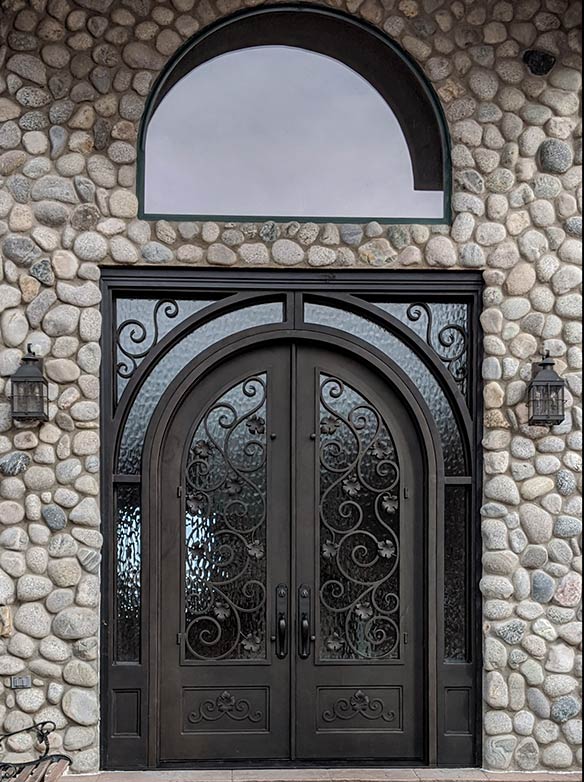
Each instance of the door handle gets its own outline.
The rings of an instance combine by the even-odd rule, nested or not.
[[[301,659],[308,659],[310,655],[310,643],[315,640],[315,636],[311,634],[311,593],[310,589],[306,584],[299,587],[298,598],[298,612],[299,636],[299,648],[298,652]]]
[[[276,632],[271,639],[276,645],[276,655],[279,659],[283,659],[287,656],[288,650],[288,590],[287,586],[283,584],[279,584],[276,588],[275,615]]]

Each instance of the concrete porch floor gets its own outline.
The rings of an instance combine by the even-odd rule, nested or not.
[[[66,775],[62,782],[574,782],[581,779],[580,773],[544,772],[489,772],[478,769],[339,769],[330,769],[239,770],[161,771],[101,772],[96,774]]]

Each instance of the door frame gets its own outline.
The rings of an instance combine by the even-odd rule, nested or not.
[[[443,529],[443,489],[438,479],[441,457],[435,426],[421,397],[407,376],[386,355],[350,335],[339,336],[336,330],[320,326],[293,327],[303,318],[294,293],[305,292],[326,301],[328,294],[344,300],[350,311],[352,294],[387,295],[415,301],[462,300],[470,302],[473,337],[469,343],[471,375],[471,402],[474,407],[472,430],[475,449],[470,453],[475,480],[472,493],[473,528],[470,532],[470,598],[473,604],[474,622],[469,631],[474,673],[474,762],[480,765],[481,753],[481,599],[478,587],[481,553],[478,510],[481,496],[482,461],[480,447],[482,411],[482,395],[478,393],[481,357],[479,316],[482,281],[480,274],[469,272],[343,272],[284,271],[160,269],[114,269],[106,266],[102,271],[104,329],[102,343],[105,357],[115,356],[114,295],[150,292],[163,295],[220,292],[240,293],[243,299],[249,291],[278,292],[288,300],[288,321],[281,324],[256,328],[228,337],[196,358],[178,375],[157,404],[144,444],[144,464],[150,464],[149,478],[143,481],[144,528],[149,531],[144,541],[143,562],[149,564],[142,598],[148,607],[149,636],[146,687],[150,692],[140,741],[142,758],[133,767],[164,768],[158,762],[158,688],[160,680],[158,648],[158,603],[157,536],[160,531],[156,522],[158,497],[150,489],[156,466],[150,455],[159,451],[160,438],[177,406],[198,375],[207,372],[234,352],[256,344],[287,340],[324,342],[365,362],[395,386],[419,423],[421,439],[426,443],[427,475],[426,553],[425,562],[427,605],[426,613],[427,721],[426,765],[435,766],[438,761],[438,727],[444,719],[444,705],[438,693],[439,666],[437,636],[437,596],[442,582],[441,551],[438,545]],[[114,361],[105,362],[102,371],[102,441],[106,455],[102,465],[102,506],[104,518],[104,539],[102,625],[102,692],[107,692],[111,650],[112,588],[112,456],[120,431],[114,431],[112,390],[115,380]],[[110,753],[109,730],[112,706],[102,696],[101,767],[121,767],[120,760]],[[219,762],[196,763],[202,767],[223,765]],[[441,765],[457,765],[453,759]]]

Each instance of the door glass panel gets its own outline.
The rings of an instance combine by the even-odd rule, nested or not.
[[[116,554],[115,577],[115,631],[114,635],[115,657],[116,662],[138,662],[140,657],[141,624],[140,617],[141,593],[141,531],[140,484],[118,485],[116,492],[116,535],[115,546]]]
[[[304,314],[306,322],[337,328],[342,324],[342,330],[351,334],[374,346],[392,359],[412,380],[424,399],[435,421],[441,440],[446,475],[467,475],[467,470],[463,444],[458,423],[451,405],[436,378],[420,358],[396,336],[380,325],[357,314],[326,305],[305,303]]]
[[[119,452],[117,472],[121,474],[140,474],[141,458],[144,439],[152,414],[162,395],[179,372],[194,358],[210,346],[231,335],[251,327],[281,322],[283,318],[283,306],[279,301],[250,306],[220,316],[188,334],[161,358],[144,381],[130,410],[123,432]]]
[[[142,299],[138,298],[128,299],[121,298],[116,300],[116,346],[117,350],[116,359],[117,398],[119,399],[130,378],[149,351],[168,333],[176,326],[194,313],[213,303],[209,300],[151,299]]]
[[[261,374],[246,378],[220,397],[204,414],[197,426],[189,448],[184,478],[185,488],[184,654],[187,661],[232,660],[266,660],[266,558],[267,554],[266,523],[267,446],[266,441],[267,403],[267,376]]]
[[[446,485],[445,491],[444,558],[444,616],[445,660],[466,661],[468,657],[468,646],[467,641],[469,617],[468,564],[469,534],[468,530],[469,518],[468,508],[469,496],[469,488],[465,486]]]
[[[320,531],[320,660],[399,659],[400,619],[400,498],[399,490],[400,480],[398,456],[389,429],[377,409],[355,390],[338,378],[320,374],[319,503]]]

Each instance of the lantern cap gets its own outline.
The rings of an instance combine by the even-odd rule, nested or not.
[[[12,381],[35,381],[44,380],[42,369],[42,359],[35,354],[32,348],[32,343],[27,344],[27,352],[22,358],[22,362],[20,366],[16,371],[12,377]]]
[[[537,383],[552,382],[563,382],[554,369],[555,363],[551,357],[548,350],[542,357],[542,361],[538,362],[539,369],[533,378]]]

